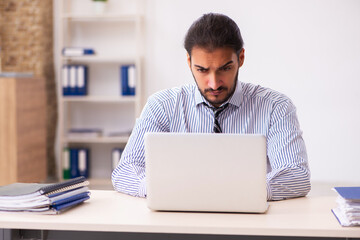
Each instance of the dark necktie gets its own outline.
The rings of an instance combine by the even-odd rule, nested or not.
[[[213,110],[214,114],[214,125],[213,132],[216,133],[222,133],[222,131],[218,120],[220,113],[224,111],[228,106],[228,103],[227,103],[221,107],[217,108],[211,107],[206,104],[205,105]]]

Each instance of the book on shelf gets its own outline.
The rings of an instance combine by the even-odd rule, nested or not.
[[[69,129],[66,136],[70,139],[83,138],[93,138],[100,137],[104,134],[103,133],[102,129],[96,128],[72,128],[70,129]]]
[[[131,130],[127,131],[110,131],[105,134],[105,136],[110,137],[129,137],[131,133]]]
[[[64,47],[62,51],[63,56],[71,57],[75,57],[89,55],[94,55],[95,53],[94,49],[90,48],[74,47]]]
[[[133,96],[135,95],[136,81],[136,72],[135,65],[131,64],[132,65],[122,65],[120,69],[121,75],[120,73],[121,83],[121,92],[123,96]]]
[[[90,198],[90,193],[88,187],[89,183],[84,176],[58,183],[15,183],[0,187],[0,211],[15,212],[32,212],[48,214],[58,214],[82,203]]]
[[[119,160],[120,160],[123,149],[119,148],[114,148],[112,151],[112,170],[113,170],[118,166]]]
[[[90,177],[89,176],[89,149],[85,148],[82,148],[78,149],[78,172],[79,176],[83,176],[86,178]]]
[[[90,164],[89,166],[90,158],[90,150],[87,148],[71,148],[65,147],[63,150],[63,177],[64,179],[68,179],[75,178],[81,176],[87,178],[89,177],[89,172]]]
[[[63,150],[63,156],[62,154],[63,158],[62,163],[63,175],[63,179],[70,179],[70,149],[66,147]]]
[[[62,66],[62,84],[63,96],[83,96],[87,95],[88,71],[88,66],[84,65],[81,65],[67,64]]]
[[[360,187],[336,187],[332,189],[338,193],[336,201],[337,205],[332,211],[341,225],[344,226],[360,226]]]

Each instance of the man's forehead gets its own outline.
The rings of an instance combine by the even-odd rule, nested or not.
[[[205,48],[195,47],[194,47],[192,52],[191,55],[191,60],[194,65],[196,65],[207,68],[210,65],[214,65],[218,67],[220,67],[236,60],[236,55],[235,51],[231,48],[218,48],[211,50]]]
[[[194,46],[191,51],[191,55],[193,55],[195,51],[196,52],[203,52],[209,54],[216,52],[231,52],[235,54],[236,54],[236,52],[233,48],[229,47],[220,47],[214,48],[198,46]]]

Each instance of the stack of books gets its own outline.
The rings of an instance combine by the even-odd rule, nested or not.
[[[360,187],[335,187],[334,190],[338,193],[337,202],[337,207],[331,210],[332,211],[342,226],[360,226]]]
[[[92,138],[97,138],[102,136],[103,134],[103,133],[102,129],[94,128],[73,128],[69,129],[66,136],[70,139],[77,139],[81,138],[83,139]]]
[[[58,214],[82,203],[90,198],[90,193],[88,187],[89,183],[85,177],[80,177],[72,179],[59,183],[50,184],[28,183],[16,183],[0,187],[0,211],[15,212],[32,212],[48,214]]]

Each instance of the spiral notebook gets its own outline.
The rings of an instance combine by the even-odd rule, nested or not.
[[[55,214],[77,205],[85,201],[90,198],[90,193],[88,188],[86,187],[89,183],[85,177],[80,177],[72,179],[63,182],[50,184],[28,183],[16,183],[1,187],[0,188],[0,211],[7,211],[16,212],[23,211],[32,212],[55,213]]]
[[[8,185],[0,187],[0,200],[11,199],[26,199],[31,198],[42,195],[50,194],[56,192],[60,192],[69,190],[83,186],[85,186],[89,184],[85,177],[81,176],[76,178],[71,179],[58,183],[43,184],[37,183],[15,183]]]

